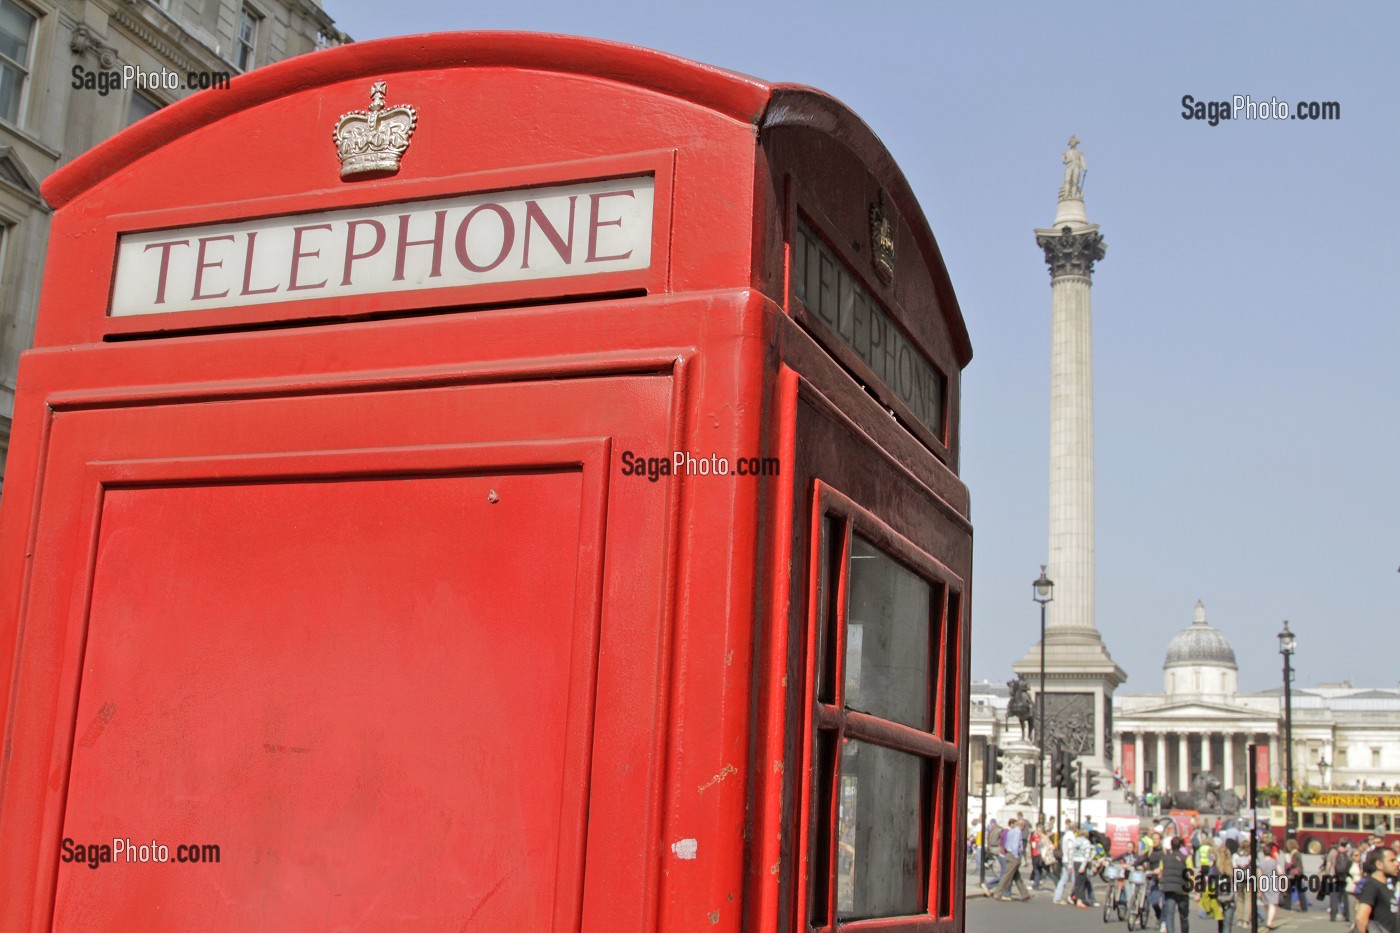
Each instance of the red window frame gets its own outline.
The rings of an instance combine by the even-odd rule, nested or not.
[[[803,919],[801,929],[816,933],[883,931],[930,933],[956,930],[957,882],[960,859],[957,847],[962,744],[958,735],[962,657],[963,582],[945,565],[837,490],[817,481],[813,501],[804,701],[808,712],[803,749],[805,775],[799,848],[808,870],[801,873],[797,901]],[[851,738],[922,758],[919,876],[921,903],[919,912],[903,916],[837,920],[838,816],[842,742]],[[930,584],[930,670],[926,695],[931,732],[844,707],[844,686],[851,545],[856,534]]]

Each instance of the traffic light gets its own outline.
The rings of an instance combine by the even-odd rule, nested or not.
[[[1001,749],[994,745],[990,747],[991,759],[991,783],[998,785],[1003,784],[1003,754]]]
[[[1072,757],[1068,751],[1055,751],[1052,773],[1054,787],[1067,790],[1071,790],[1074,786],[1073,782]]]
[[[1098,772],[1091,770],[1086,770],[1085,775],[1084,797],[1092,797],[1096,795],[1098,788],[1098,782],[1099,776]]]

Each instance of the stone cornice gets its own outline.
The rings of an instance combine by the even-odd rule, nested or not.
[[[152,4],[148,6],[119,6],[110,13],[111,21],[182,71],[213,70],[215,66],[227,67],[227,62],[201,38],[192,34],[162,10]],[[161,22],[151,22],[148,10],[153,10]],[[190,54],[191,52],[206,51],[207,55],[192,59]],[[136,14],[137,8],[148,15]]]
[[[1091,279],[1094,262],[1105,258],[1106,246],[1102,235],[1093,229],[1080,233],[1073,233],[1069,226],[1059,231],[1037,231],[1036,242],[1043,249],[1052,280],[1068,276],[1075,276]]]

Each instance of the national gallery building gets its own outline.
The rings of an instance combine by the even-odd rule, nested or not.
[[[1193,622],[1178,632],[1167,646],[1163,665],[1164,693],[1113,695],[1111,703],[1111,762],[1085,761],[1089,767],[1119,768],[1125,786],[1136,793],[1187,790],[1198,773],[1214,774],[1224,790],[1247,787],[1248,744],[1259,743],[1259,783],[1283,785],[1284,702],[1282,686],[1255,693],[1238,693],[1236,656],[1226,635],[1207,621],[1204,605],[1198,601]],[[1344,683],[1292,690],[1294,785],[1338,788],[1395,786],[1400,779],[1400,689],[1363,689]],[[970,794],[980,790],[983,743],[1003,740],[1008,690],[1004,684],[982,684],[972,685]],[[1056,692],[1054,678],[1047,681],[1047,697]]]

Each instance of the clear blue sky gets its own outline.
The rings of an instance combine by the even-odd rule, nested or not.
[[[1050,280],[1031,230],[1052,220],[1066,138],[1077,133],[1088,161],[1086,204],[1109,244],[1094,281],[1098,625],[1113,655],[1130,675],[1123,692],[1161,691],[1161,662],[1170,635],[1190,622],[1197,598],[1235,646],[1244,691],[1280,683],[1276,636],[1285,617],[1298,634],[1298,685],[1349,679],[1356,685],[1395,686],[1400,594],[1400,235],[1400,6],[1376,3],[775,3],[535,2],[451,5],[420,0],[326,0],[329,12],[356,40],[457,29],[515,29],[582,34],[643,45],[772,80],[808,83],[843,99],[877,131],[907,174],[939,239],[972,336],[975,358],[964,376],[964,479],[971,488],[975,529],[973,677],[1002,680],[1039,635],[1030,589],[1047,549]],[[1338,101],[1340,122],[1199,123],[1182,120],[1180,98],[1227,99],[1236,93],[1288,101]]]

